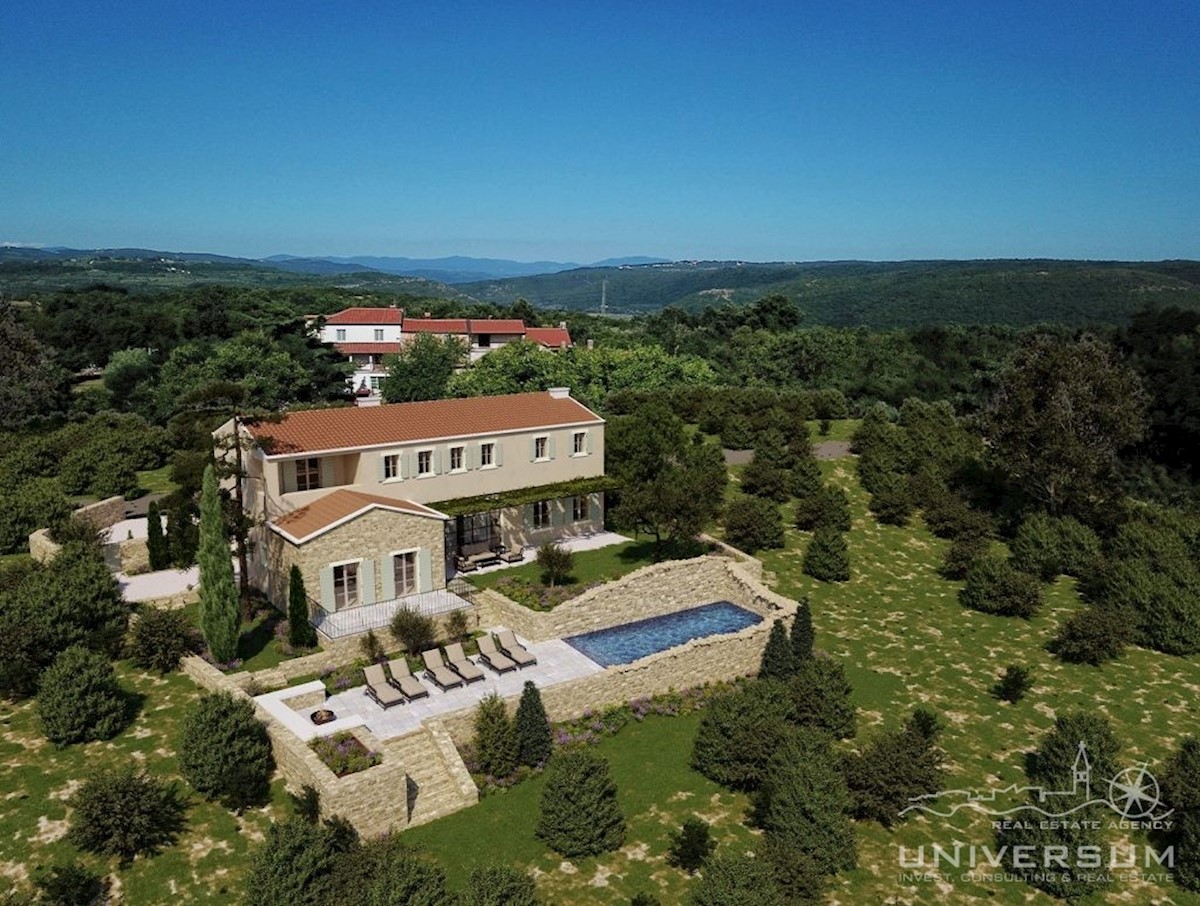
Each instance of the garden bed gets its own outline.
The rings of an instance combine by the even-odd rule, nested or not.
[[[327,737],[316,738],[309,746],[336,776],[341,777],[365,770],[382,762],[382,754],[368,749],[362,742],[349,731],[342,731]]]

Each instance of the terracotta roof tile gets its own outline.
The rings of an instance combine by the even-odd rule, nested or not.
[[[498,433],[564,425],[602,422],[601,418],[568,395],[555,396],[549,391],[507,395],[392,404],[369,407],[354,407],[297,411],[286,415],[279,423],[263,422],[246,426],[270,457],[406,443],[441,438]]]
[[[525,334],[527,329],[522,319],[477,319],[473,318],[468,321],[471,333],[518,334]]]
[[[568,330],[557,327],[542,328],[538,327],[531,327],[526,329],[526,338],[541,345],[556,348],[564,344],[568,346],[573,344]]]
[[[337,325],[344,324],[401,324],[404,316],[403,310],[389,307],[352,307],[326,317],[325,323]]]
[[[271,528],[295,543],[300,544],[362,514],[377,508],[394,510],[430,518],[445,519],[445,515],[428,507],[407,500],[382,497],[343,489],[334,491],[301,508],[277,517],[270,522]]]
[[[406,319],[403,323],[403,330],[407,332],[422,333],[467,334],[466,319]]]

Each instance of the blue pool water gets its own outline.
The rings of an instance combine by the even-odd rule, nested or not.
[[[682,611],[628,623],[567,638],[563,640],[599,665],[608,666],[630,663],[648,655],[674,647],[690,640],[718,634],[732,633],[760,622],[763,618],[728,601],[720,601]]]

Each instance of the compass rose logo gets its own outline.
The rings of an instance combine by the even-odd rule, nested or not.
[[[1144,763],[1138,766],[1123,769],[1109,781],[1108,803],[1112,809],[1126,819],[1135,820],[1152,817],[1156,808],[1161,802],[1160,790],[1156,778],[1148,771]]]

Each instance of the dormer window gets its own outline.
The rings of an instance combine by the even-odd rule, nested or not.
[[[295,464],[296,472],[296,491],[304,491],[315,490],[321,488],[320,475],[320,460],[314,457],[297,460]]]

